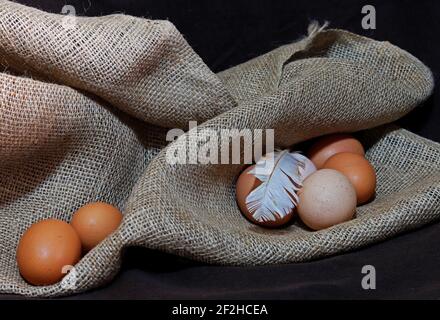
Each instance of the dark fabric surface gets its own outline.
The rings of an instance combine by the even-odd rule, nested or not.
[[[236,298],[251,299],[343,298],[440,298],[440,222],[354,252],[307,263],[249,268],[210,266],[196,263],[171,256],[138,248],[130,248],[125,251],[123,267],[119,275],[108,285],[93,291],[66,298],[71,299],[202,299]],[[387,40],[412,53],[432,69],[438,83],[440,68],[440,46],[438,42],[440,27],[440,5],[438,1],[293,1],[220,1],[172,1],[75,0],[68,3],[75,6],[78,14],[91,16],[119,12],[156,19],[168,19],[173,22],[211,69],[219,71],[247,60],[293,40],[304,34],[310,20],[329,21],[331,27],[345,29],[380,40]],[[433,97],[399,122],[406,128],[427,138],[440,142],[440,118],[439,91],[436,87]],[[361,26],[361,7],[366,4],[373,4],[377,12],[377,30],[363,30]],[[363,265],[374,265],[377,273],[377,290],[363,290],[361,286],[361,270]],[[19,2],[54,12],[60,12],[65,0],[20,0]],[[18,298],[14,296],[0,296],[0,298]]]

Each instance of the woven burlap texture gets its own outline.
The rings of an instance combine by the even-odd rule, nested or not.
[[[387,42],[379,42],[340,30],[324,30],[312,24],[306,37],[216,75],[202,61],[170,22],[147,20],[124,15],[115,15],[93,18],[76,18],[74,27],[66,28],[61,15],[50,14],[7,1],[0,0],[0,63],[4,67],[0,79],[0,292],[37,296],[59,296],[83,291],[109,282],[119,269],[122,249],[128,246],[143,246],[210,263],[229,265],[257,265],[305,261],[357,248],[433,221],[440,217],[440,145],[399,128],[387,125],[410,111],[429,96],[434,86],[430,70],[413,56]],[[286,147],[330,132],[356,132],[367,148],[367,156],[377,170],[378,182],[376,200],[358,208],[355,220],[316,232],[307,231],[298,222],[281,230],[266,230],[251,224],[242,217],[235,202],[234,182],[243,165],[203,164],[167,164],[166,151],[185,143],[185,138],[209,128],[213,133],[225,129],[275,129],[275,142],[278,147]],[[36,220],[53,217],[69,221],[75,210],[94,199],[116,204],[125,214],[119,229],[81,259],[69,276],[74,285],[31,286],[20,277],[14,254],[20,236]],[[171,127],[187,128],[190,120],[199,121],[199,130],[192,130],[167,146],[166,134]]]

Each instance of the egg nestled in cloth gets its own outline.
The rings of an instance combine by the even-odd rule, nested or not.
[[[241,211],[246,218],[253,223],[265,227],[273,228],[282,226],[289,222],[295,212],[298,202],[298,198],[297,191],[301,188],[303,180],[312,173],[316,171],[316,167],[308,158],[297,152],[289,152],[289,150],[270,152],[260,159],[256,164],[249,167],[242,172],[239,177],[236,184],[236,195],[237,203]]]

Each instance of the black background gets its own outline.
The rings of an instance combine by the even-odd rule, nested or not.
[[[125,251],[122,270],[113,282],[101,288],[67,298],[72,299],[165,299],[290,299],[351,298],[360,299],[395,298],[440,298],[440,224],[436,223],[375,245],[348,253],[306,263],[263,267],[226,267],[205,265],[141,248],[130,248]],[[437,0],[399,1],[379,1],[291,0],[287,1],[251,0],[185,0],[129,0],[18,0],[23,3],[48,11],[60,13],[63,5],[68,4],[75,6],[78,15],[96,16],[118,12],[155,19],[167,19],[174,23],[190,44],[212,70],[218,72],[294,40],[306,33],[308,23],[313,19],[330,22],[330,27],[346,29],[379,40],[386,40],[410,52],[431,68],[438,84],[440,68],[440,6]],[[427,138],[440,142],[440,118],[439,91],[436,87],[434,94],[422,105],[399,122],[404,127]],[[361,286],[361,267],[368,264],[375,266],[377,274],[377,290],[363,290]],[[363,30],[361,26],[362,7],[367,4],[375,5],[377,15],[377,30]],[[17,298],[13,296],[0,296],[0,298]]]

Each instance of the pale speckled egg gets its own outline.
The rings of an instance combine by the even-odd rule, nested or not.
[[[310,228],[316,230],[327,228],[336,224],[350,220],[355,213],[356,207],[356,193],[355,189],[346,176],[336,170],[328,169],[322,169],[312,173],[303,183],[303,187],[298,191],[299,201],[297,209],[300,219]]]

